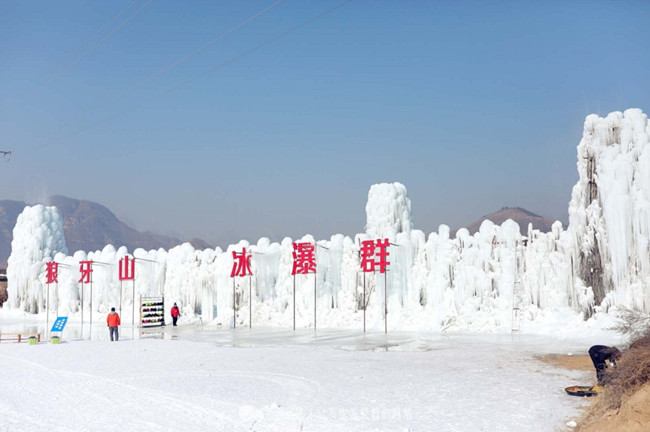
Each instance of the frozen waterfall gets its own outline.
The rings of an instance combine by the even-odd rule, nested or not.
[[[361,328],[365,293],[367,307],[365,311],[368,329],[411,330],[440,331],[510,331],[513,325],[513,307],[521,311],[521,332],[534,332],[546,322],[569,316],[574,324],[620,304],[650,313],[650,126],[646,115],[636,108],[608,115],[605,119],[591,114],[585,121],[584,135],[577,149],[579,179],[572,192],[567,230],[557,221],[548,234],[531,229],[523,234],[511,219],[498,226],[486,220],[474,236],[462,228],[453,239],[448,226],[443,225],[428,235],[412,228],[410,199],[401,183],[372,185],[368,194],[366,231],[351,238],[339,234],[319,241],[308,235],[294,241],[315,243],[317,274],[291,276],[293,240],[286,238],[277,244],[263,237],[255,245],[244,241],[222,249],[197,251],[187,243],[166,251],[137,249],[130,255],[136,258],[136,279],[125,287],[118,279],[117,264],[129,251],[108,245],[102,251],[66,253],[60,214],[53,207],[27,207],[16,223],[8,272],[10,297],[7,306],[36,314],[45,307],[44,291],[46,262],[53,259],[62,264],[56,296],[59,307],[70,313],[79,311],[82,285],[78,283],[79,260],[91,260],[103,263],[94,270],[92,309],[103,313],[116,304],[131,307],[135,296],[165,295],[167,305],[177,301],[184,317],[200,316],[205,323],[229,325],[235,315],[236,325],[263,325],[291,327],[293,319],[293,293],[296,289],[296,324],[302,326]],[[360,272],[359,244],[362,240],[389,238],[389,271],[385,274]],[[244,248],[251,252],[252,277],[230,278],[234,253]]]

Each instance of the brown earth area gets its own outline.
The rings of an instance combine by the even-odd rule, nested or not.
[[[4,302],[7,301],[7,292],[6,290],[7,286],[7,282],[5,281],[0,281],[0,308]]]
[[[601,395],[589,399],[591,404],[580,418],[574,420],[578,426],[574,428],[566,428],[564,432],[650,432],[650,383],[647,383],[622,401],[620,408],[608,410],[594,420],[588,418],[594,415],[589,411],[596,411]],[[554,366],[567,369],[593,371],[594,367],[589,356],[546,355],[539,359]]]

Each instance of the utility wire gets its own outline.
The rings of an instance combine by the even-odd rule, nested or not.
[[[116,96],[109,99],[97,106],[81,114],[69,121],[61,125],[52,132],[55,132],[91,114],[129,94],[155,78],[161,75],[204,50],[225,37],[272,9],[284,0],[277,0],[276,2],[249,17],[239,24],[231,28],[225,32],[214,38],[185,56],[178,59],[134,85],[130,87]]]
[[[350,3],[355,0],[347,0],[333,7],[274,37],[241,54],[234,57],[195,77],[145,100],[143,105],[159,97],[172,92],[217,71],[222,68],[266,46],[283,38],[329,14]],[[104,123],[121,116],[133,110],[124,110],[112,116],[103,119],[75,132],[70,134],[70,136],[76,135]],[[56,141],[56,139],[52,139],[43,145],[46,146]]]
[[[75,48],[69,52],[62,58],[55,63],[54,68],[57,68],[64,63],[66,60],[83,47],[91,40],[103,31],[109,26],[118,18],[139,1],[140,0],[133,0],[127,7],[114,16],[105,24],[98,30],[88,37],[80,44]],[[30,85],[21,91],[16,92],[9,96],[9,99],[13,99],[27,92],[41,81],[42,78],[46,77],[49,73],[44,73],[37,78],[36,82]]]
[[[79,57],[67,66],[61,70],[39,87],[38,87],[36,92],[32,94],[32,98],[33,97],[40,93],[46,87],[53,82],[61,75],[75,65],[118,30],[136,16],[143,10],[152,3],[153,0],[149,0],[149,1],[132,14],[127,18],[121,22],[112,30],[106,35],[88,49],[82,53]],[[26,100],[24,98],[23,101],[19,102],[18,105]]]

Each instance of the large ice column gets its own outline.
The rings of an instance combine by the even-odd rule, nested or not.
[[[613,112],[603,119],[593,114],[586,118],[583,137],[578,147],[578,163],[579,181],[573,188],[569,211],[569,231],[574,235],[577,247],[574,256],[575,270],[587,287],[591,287],[596,305],[621,304],[650,312],[650,283],[647,277],[650,273],[650,251],[649,247],[650,219],[650,124],[646,115],[640,109],[629,109],[624,112]]]
[[[407,196],[406,187],[400,183],[384,183],[372,185],[369,191],[366,207],[367,222],[366,223],[366,232],[370,237],[379,238],[383,238],[387,237],[394,238],[399,233],[408,233],[412,230],[411,211],[411,203]]]
[[[52,259],[58,251],[67,254],[63,228],[63,221],[56,207],[47,207],[40,205],[31,207],[27,206],[19,216],[13,231],[12,252],[8,260],[7,276],[8,280],[8,305],[12,308],[19,308],[31,313],[38,313],[44,306],[44,277],[35,277],[44,274],[46,263]]]

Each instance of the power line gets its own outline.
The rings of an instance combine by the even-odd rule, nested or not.
[[[52,132],[60,130],[73,123],[91,114],[129,94],[155,78],[161,75],[204,50],[233,32],[274,8],[284,0],[277,0],[276,2],[254,14],[230,29],[214,38],[188,54],[178,59],[134,85],[114,97],[110,98],[94,108],[88,110],[69,121],[61,125]]]
[[[284,32],[248,50],[243,53],[232,58],[195,77],[162,92],[144,101],[143,104],[146,104],[159,97],[172,92],[217,71],[222,68],[266,46],[283,38],[329,14],[350,3],[355,0],[347,0],[323,12]],[[103,119],[75,132],[68,136],[73,136],[86,131],[106,122],[132,111],[128,109]],[[44,144],[44,146],[48,145],[57,140],[53,139]]]
[[[141,12],[153,2],[153,0],[148,0],[146,4],[145,4],[132,14],[120,23],[106,35],[84,52],[75,60],[67,66],[65,67],[44,83],[39,87],[37,87],[37,91],[31,95],[33,97],[40,93],[45,88],[54,81],[61,75],[75,65],[118,30]],[[26,100],[25,99],[17,104],[19,105]]]
[[[114,16],[105,24],[101,28],[85,39],[75,48],[66,54],[64,57],[57,61],[54,67],[57,68],[76,52],[86,45],[89,41],[93,39],[104,30],[118,18],[139,1],[140,0],[133,0],[127,7]],[[37,78],[35,83],[28,85],[28,87],[9,96],[9,99],[12,99],[25,93],[35,86],[39,83],[41,79],[48,75],[48,73],[44,73]]]

